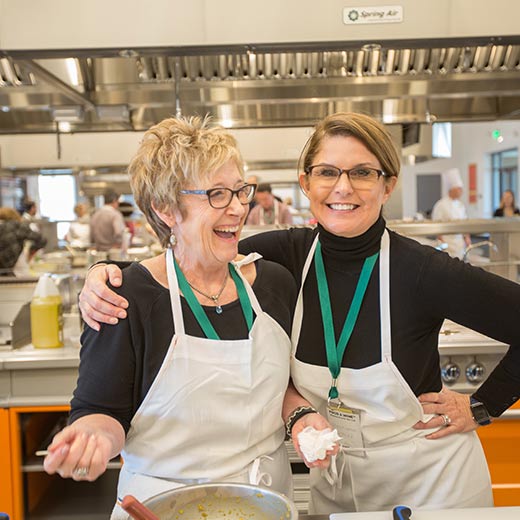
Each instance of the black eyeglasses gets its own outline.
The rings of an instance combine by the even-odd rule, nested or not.
[[[242,205],[246,205],[250,203],[254,196],[257,185],[255,184],[246,184],[240,188],[233,190],[229,188],[214,188],[206,190],[181,190],[180,194],[187,194],[206,195],[211,206],[216,209],[222,209],[227,207],[231,204],[233,196],[236,195],[239,201]]]
[[[307,167],[304,172],[324,186],[333,186],[338,180],[342,173],[346,174],[353,188],[358,189],[371,189],[381,176],[386,177],[389,175],[380,169],[362,166],[349,169],[343,169],[327,164],[320,164]]]

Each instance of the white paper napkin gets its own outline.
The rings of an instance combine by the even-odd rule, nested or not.
[[[300,449],[308,462],[313,462],[317,460],[323,460],[326,456],[326,452],[334,447],[335,443],[340,439],[336,429],[332,430],[329,428],[322,430],[317,430],[309,425],[298,434],[298,440]]]

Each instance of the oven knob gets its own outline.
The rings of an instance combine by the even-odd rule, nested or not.
[[[459,367],[456,363],[449,362],[441,367],[441,375],[442,379],[445,383],[450,384],[455,383],[459,377],[461,372]]]
[[[466,376],[468,381],[472,383],[478,383],[484,381],[485,372],[485,368],[481,363],[475,362],[467,366],[466,371]]]

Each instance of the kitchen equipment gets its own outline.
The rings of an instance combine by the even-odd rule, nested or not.
[[[120,502],[121,507],[135,520],[160,520],[158,517],[132,495],[126,495]]]
[[[247,484],[231,483],[208,483],[182,487],[159,494],[145,501],[144,505],[152,511],[162,520],[174,520],[179,518],[213,520],[238,520],[247,518],[253,520],[297,520],[298,514],[296,507],[293,502],[283,495],[270,489]]]
[[[0,350],[8,350],[29,344],[31,340],[30,333],[30,319],[29,304],[36,285],[37,280],[30,278],[0,277]]]
[[[45,253],[38,257],[38,258],[31,262],[30,267],[33,272],[40,273],[70,273],[72,263],[71,260],[71,255],[66,251],[55,251],[53,252]]]
[[[439,342],[441,373],[443,384],[455,391],[471,394],[486,379],[503,357],[508,348],[506,345],[446,319],[439,333]]]
[[[413,520],[437,520],[441,518],[444,520],[517,520],[520,518],[520,507],[492,507],[488,508],[447,509],[425,511],[427,510],[413,510]],[[336,513],[330,515],[330,520],[392,520],[392,511],[381,511],[379,512],[347,513]]]

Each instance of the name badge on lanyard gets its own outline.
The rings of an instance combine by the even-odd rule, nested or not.
[[[338,434],[341,438],[339,441],[342,447],[354,450],[349,452],[349,455],[353,455],[363,457],[366,455],[364,442],[361,427],[361,411],[357,409],[347,407],[341,401],[329,400],[327,407],[327,413],[330,424],[337,430]]]
[[[341,401],[337,385],[337,380],[340,374],[342,360],[359,314],[360,308],[373,270],[378,257],[379,252],[365,259],[355,291],[338,341],[336,341],[331,304],[328,286],[321,248],[321,244],[318,241],[315,251],[315,266],[322,319],[324,331],[327,360],[328,367],[332,377],[332,382],[329,392],[327,408],[329,422],[335,427],[341,438],[340,442],[343,447],[351,449],[350,454],[362,457],[366,455],[361,427],[361,411],[344,405]]]

